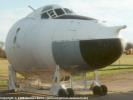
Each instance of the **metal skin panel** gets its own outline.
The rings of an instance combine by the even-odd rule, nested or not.
[[[8,58],[9,62],[13,65],[15,70],[19,72],[26,72],[38,70],[45,69],[47,70],[53,68],[52,70],[54,70],[55,63],[53,58],[52,51],[52,37],[53,31],[51,31],[52,27],[52,24],[50,28],[51,29],[46,28],[44,28],[48,26],[46,25],[50,23],[46,21],[47,24],[42,23],[41,20],[37,21],[39,20],[28,19],[24,19],[13,26],[13,29],[11,29],[7,38],[6,47],[6,51]],[[15,33],[18,27],[20,27],[20,29],[19,33],[17,36],[16,43],[14,43]],[[45,34],[45,31],[49,33],[47,34]],[[19,25],[20,23],[20,26]],[[9,41],[11,42],[8,42]],[[9,48],[11,49],[8,49]]]
[[[80,50],[83,58],[86,63],[87,63],[88,67],[89,67],[93,70],[105,67],[111,64],[115,61],[122,55],[123,51],[124,50],[120,39],[98,39],[96,40],[84,40],[80,41]]]
[[[53,42],[52,46],[53,48],[53,55],[56,62],[56,64],[61,66],[61,68],[66,68],[66,69],[70,67],[70,66],[81,65],[85,63],[83,60],[80,52],[79,41],[63,41],[59,42]]]

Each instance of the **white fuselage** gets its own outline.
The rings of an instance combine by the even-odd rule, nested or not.
[[[56,64],[53,57],[52,50],[52,42],[55,41],[69,41],[84,40],[101,39],[114,38],[118,38],[118,34],[111,28],[103,26],[92,20],[93,21],[76,20],[72,19],[68,20],[58,19],[45,20],[41,20],[29,18],[26,18],[16,23],[10,31],[8,36],[7,38],[7,42],[6,47],[9,48],[5,50],[7,50],[7,55],[9,60],[15,67],[16,70],[20,71],[25,70],[25,71],[29,70],[33,68],[33,69],[37,67],[38,68],[52,67],[56,66]],[[18,28],[20,28],[20,32],[16,33],[16,32]],[[16,35],[16,41],[14,44],[14,38]]]
[[[25,17],[25,18],[17,22],[11,29],[8,34],[6,42],[6,51],[7,57],[10,63],[14,68],[17,72],[21,73],[38,71],[55,70],[55,68],[57,64],[55,60],[55,58],[53,54],[53,46],[52,48],[53,42],[77,41],[88,40],[109,39],[118,39],[119,37],[118,31],[122,28],[118,27],[108,27],[103,25],[99,23],[95,20],[89,20],[69,19],[43,19],[43,20],[39,18]],[[83,59],[81,54],[79,54],[80,50],[78,47],[73,47],[72,48],[74,48],[72,54],[75,53],[71,58],[72,58],[73,62],[67,62],[70,64],[66,65],[68,67],[78,65],[83,65],[86,63]],[[61,58],[57,56],[58,59],[61,60]],[[67,48],[67,47],[67,46],[63,48]],[[71,48],[72,47],[68,47],[69,48]],[[78,48],[79,50],[76,49]]]

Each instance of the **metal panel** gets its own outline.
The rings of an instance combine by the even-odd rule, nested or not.
[[[63,41],[59,42],[53,42],[52,45],[53,53],[55,60],[57,64],[64,67],[72,65],[81,65],[83,62],[83,60],[80,53],[79,42],[80,41]]]
[[[81,40],[80,42],[80,46],[81,54],[84,60],[88,65],[90,67],[93,69],[95,69],[102,68],[111,64],[115,61],[121,56],[123,52],[123,48],[121,43],[121,39],[115,38],[117,39],[105,39],[89,40]]]

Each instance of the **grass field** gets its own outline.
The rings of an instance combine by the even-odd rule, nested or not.
[[[124,73],[133,72],[133,55],[121,55],[123,56],[111,65],[105,68],[99,70],[101,75],[101,76],[105,77],[107,75],[117,74],[118,72],[118,74],[124,72]]]
[[[105,68],[101,69],[98,71],[100,75],[100,79],[106,79],[104,78],[109,77],[117,75],[122,73],[126,73],[133,72],[133,55],[122,55],[122,56],[121,58],[111,65]],[[0,89],[6,89],[7,87],[8,71],[8,67],[7,67],[8,65],[8,61],[5,59],[0,59]],[[87,79],[88,79],[92,78],[93,74],[92,72],[88,73],[87,74]],[[80,75],[73,77],[78,80],[79,79],[81,79]]]
[[[5,89],[7,86],[7,77],[8,79],[7,75],[8,77],[8,66],[7,68],[8,64],[8,61],[5,59],[0,59],[0,89]]]

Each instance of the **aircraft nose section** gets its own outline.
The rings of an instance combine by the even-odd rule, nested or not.
[[[106,39],[90,40],[84,40],[80,41],[80,48],[81,54],[84,60],[91,69],[94,70],[96,69],[105,67],[111,64],[115,61],[122,55],[123,51],[123,49],[122,40],[117,38],[118,39]]]

